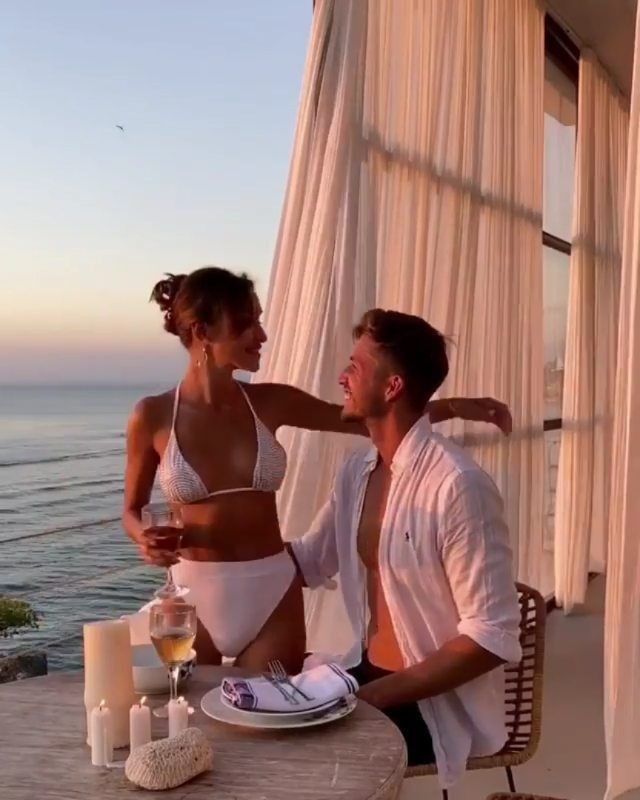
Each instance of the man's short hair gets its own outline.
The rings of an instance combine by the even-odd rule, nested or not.
[[[380,309],[373,309],[366,312],[353,332],[355,340],[367,334],[389,358],[405,382],[408,399],[416,410],[423,410],[429,400],[445,380],[449,369],[445,337],[437,330],[422,318],[400,312]]]

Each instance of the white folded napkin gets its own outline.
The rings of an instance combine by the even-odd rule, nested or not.
[[[319,665],[288,679],[310,699],[305,699],[289,685],[285,683],[280,684],[282,691],[266,677],[246,679],[234,678],[225,678],[222,683],[222,694],[233,706],[244,710],[274,712],[298,712],[313,709],[355,693],[359,687],[358,682],[338,665],[333,663]],[[284,693],[295,697],[295,703],[286,699]]]
[[[339,655],[322,652],[318,651],[318,652],[309,653],[305,658],[303,664],[303,671],[307,671],[320,665],[334,663],[344,667],[343,663]]]

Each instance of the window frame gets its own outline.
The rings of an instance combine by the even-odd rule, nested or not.
[[[551,15],[545,14],[545,58],[549,58],[575,85],[577,94],[579,81],[579,71],[580,51],[559,23]],[[571,242],[542,230],[542,245],[567,255],[571,256]],[[562,417],[543,420],[543,431],[552,431],[562,429],[563,424]]]

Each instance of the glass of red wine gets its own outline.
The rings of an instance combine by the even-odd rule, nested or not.
[[[162,533],[156,536],[155,540],[159,547],[168,551],[177,552],[181,544],[183,523],[179,507],[161,502],[154,502],[144,506],[141,511],[141,521],[144,529],[162,529]],[[187,593],[187,589],[175,584],[172,574],[171,567],[166,570],[165,584],[154,593],[160,599],[168,599],[182,596]]]

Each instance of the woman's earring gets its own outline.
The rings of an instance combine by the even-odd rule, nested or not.
[[[202,358],[196,359],[196,367],[200,368],[200,367],[208,362],[208,350],[204,344],[202,347]]]

